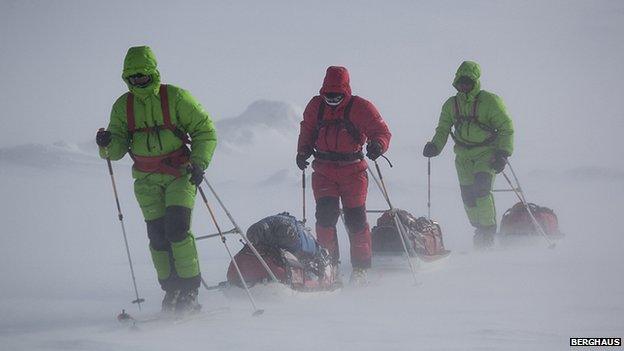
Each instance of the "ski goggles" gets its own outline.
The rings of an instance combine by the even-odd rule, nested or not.
[[[457,79],[455,86],[456,89],[460,92],[464,93],[468,93],[469,92],[474,88],[475,82],[474,80],[466,76],[462,76]]]
[[[331,106],[336,106],[340,104],[344,98],[344,94],[340,93],[327,93],[323,95],[323,97],[326,103]]]
[[[474,84],[474,80],[471,78],[467,76],[462,76],[458,78],[456,83],[459,84],[471,85]]]
[[[134,86],[138,87],[143,88],[149,85],[152,81],[152,80],[151,76],[142,74],[136,74],[132,75],[127,78],[129,83]]]

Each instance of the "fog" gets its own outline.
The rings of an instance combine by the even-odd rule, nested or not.
[[[364,1],[318,2],[268,1],[264,2],[58,1],[1,1],[0,6],[0,107],[0,175],[2,232],[0,246],[0,349],[15,350],[157,350],[198,347],[221,349],[433,350],[497,349],[567,350],[569,337],[621,336],[624,329],[624,267],[621,213],[624,203],[624,170],[618,138],[624,126],[619,87],[624,79],[624,4],[617,1],[476,1],[470,2]],[[418,269],[419,287],[413,287],[406,266],[392,272],[372,269],[371,286],[328,294],[258,298],[266,315],[252,319],[246,299],[227,298],[218,292],[200,291],[200,301],[206,309],[227,306],[229,311],[178,325],[149,328],[136,333],[118,325],[114,317],[123,308],[136,313],[126,257],[105,162],[97,158],[93,137],[98,127],[106,126],[113,101],[127,90],[120,77],[125,50],[134,45],[150,45],[156,53],[163,81],[189,89],[216,121],[220,142],[207,174],[243,228],[265,216],[286,210],[301,216],[300,174],[293,161],[301,111],[320,87],[327,65],[348,66],[354,93],[374,101],[394,134],[388,155],[396,167],[381,164],[394,204],[418,215],[426,214],[426,161],[421,155],[422,146],[433,134],[442,103],[454,93],[451,82],[460,62],[469,59],[482,64],[482,87],[503,97],[515,125],[515,154],[510,158],[531,201],[555,209],[566,237],[551,251],[540,241],[480,254],[472,250],[472,231],[461,206],[450,141],[440,157],[433,159],[432,216],[441,223],[451,257],[432,267],[424,265]],[[132,191],[129,159],[114,164],[140,291],[146,301],[144,315],[159,311],[161,296],[150,261],[144,223]],[[229,259],[219,240],[198,243],[203,276],[212,285],[224,280]],[[193,232],[204,235],[215,230],[199,200],[193,216]],[[498,216],[516,202],[511,194],[496,194]],[[368,208],[384,208],[382,197],[371,181]],[[343,258],[349,250],[343,229],[339,233]],[[341,267],[346,278],[350,272],[348,259]],[[308,187],[308,217],[314,204]],[[227,241],[235,251],[241,247],[235,239]],[[226,216],[218,213],[223,227],[228,227]]]

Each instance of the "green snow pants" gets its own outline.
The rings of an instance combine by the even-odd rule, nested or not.
[[[459,180],[463,204],[469,220],[473,227],[480,229],[480,228],[496,226],[496,212],[492,189],[495,177],[495,172],[491,167],[490,162],[493,156],[493,151],[487,150],[476,155],[466,155],[456,154],[455,164]]]
[[[195,201],[196,187],[189,181],[190,175],[184,175],[178,178],[164,174],[151,173],[137,178],[134,183],[134,191],[146,222],[152,260],[162,289],[166,291],[176,290],[195,289],[199,287],[201,280],[198,256],[194,238],[190,230],[192,209]]]

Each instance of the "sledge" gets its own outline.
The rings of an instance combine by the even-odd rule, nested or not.
[[[554,211],[550,208],[544,207],[528,202],[515,172],[509,161],[506,162],[514,180],[513,182],[505,171],[501,172],[504,178],[510,187],[509,189],[495,190],[493,191],[506,191],[513,192],[520,201],[506,211],[502,217],[498,234],[502,241],[508,244],[512,241],[516,241],[521,238],[533,238],[542,237],[550,249],[556,248],[556,241],[564,236],[559,229],[558,219]]]
[[[423,217],[416,217],[407,211],[400,209],[396,209],[393,211],[384,211],[377,221],[377,225],[371,230],[373,257],[377,262],[379,257],[402,256],[405,252],[401,238],[406,245],[410,257],[416,257],[421,261],[425,263],[434,262],[449,256],[452,251],[445,249],[441,227],[437,222]],[[394,215],[398,217],[398,224],[404,228],[397,228],[397,223],[394,219]]]
[[[299,257],[287,250],[275,247],[257,246],[258,251],[278,280],[278,284],[297,292],[314,292],[333,291],[342,287],[338,275],[338,267],[328,260],[312,258]],[[233,258],[236,262],[247,285],[250,289],[270,285],[275,286],[255,255],[251,251],[246,244]],[[227,284],[222,284],[221,289],[228,288],[244,288],[233,262],[231,262],[227,271]]]
[[[260,286],[281,286],[296,292],[313,292],[332,291],[341,287],[338,276],[338,266],[331,258],[327,250],[321,247],[305,224],[287,212],[277,214],[266,217],[250,226],[246,234],[248,241],[239,252],[232,257],[226,274],[227,280],[216,286],[221,290],[251,289],[256,290]]]
[[[540,235],[538,228],[531,219],[528,211],[530,211],[547,236],[552,239],[561,239],[564,235],[559,229],[559,225],[557,216],[553,210],[547,207],[540,206],[534,203],[528,203],[526,205],[520,201],[506,211],[503,215],[500,224],[499,234],[505,236],[536,236]]]

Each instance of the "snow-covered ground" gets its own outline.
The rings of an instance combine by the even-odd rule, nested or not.
[[[440,159],[434,159],[433,215],[442,224],[451,257],[433,267],[422,266],[417,275],[421,285],[414,287],[406,265],[394,272],[375,270],[371,271],[372,286],[317,296],[300,295],[276,299],[258,298],[258,304],[267,311],[260,317],[252,317],[247,299],[228,299],[219,292],[201,291],[200,299],[206,310],[227,306],[229,311],[175,325],[153,325],[134,332],[118,324],[115,317],[123,308],[136,315],[151,315],[158,312],[161,296],[149,258],[144,224],[133,196],[128,161],[114,164],[140,293],[147,300],[141,313],[130,302],[134,296],[105,162],[96,159],[93,147],[62,143],[52,146],[21,146],[1,151],[0,180],[4,202],[0,255],[2,271],[0,298],[0,350],[155,350],[202,349],[227,350],[472,350],[568,350],[568,338],[578,336],[622,336],[624,325],[624,262],[621,223],[624,188],[620,169],[606,169],[580,172],[543,169],[519,168],[529,199],[555,209],[567,236],[551,251],[541,242],[479,254],[471,249],[471,231],[462,209],[448,149]],[[300,173],[294,169],[293,149],[297,134],[274,130],[269,146],[257,140],[238,150],[220,148],[207,174],[243,228],[264,216],[287,210],[300,215]],[[425,161],[417,153],[389,152],[396,168],[381,164],[395,204],[418,214],[426,213]],[[229,259],[219,240],[198,242],[203,274],[209,285],[224,280]],[[194,213],[193,231],[199,235],[216,231],[199,200]],[[274,106],[264,118],[284,119],[297,108],[273,101]],[[264,113],[268,109],[265,101],[228,123],[236,131],[236,123]],[[382,208],[384,202],[371,181],[369,208]],[[512,194],[499,194],[496,201],[500,212],[514,204]],[[54,166],[38,161],[42,153],[67,161]],[[347,257],[345,233],[340,229],[343,257]],[[20,160],[1,156],[21,149]],[[233,238],[227,243],[237,250],[242,246]],[[347,258],[342,271],[347,278],[350,270]],[[520,165],[530,162],[519,153],[517,160]],[[226,216],[220,213],[223,228],[228,228]],[[308,209],[314,209],[308,192]]]

